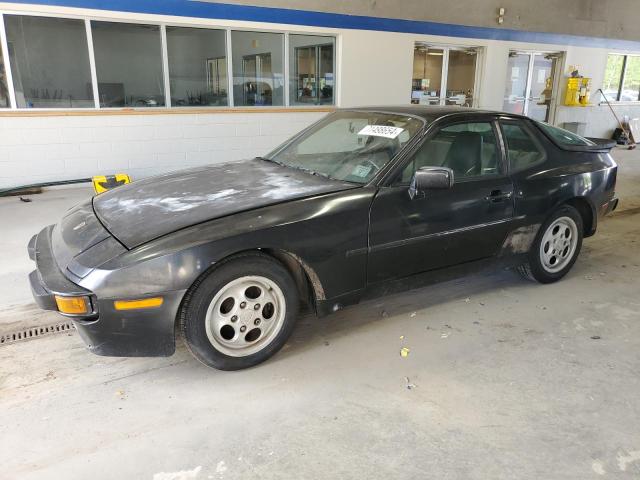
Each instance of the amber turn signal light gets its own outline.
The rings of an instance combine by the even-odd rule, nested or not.
[[[149,308],[160,307],[163,303],[163,297],[154,297],[152,298],[141,299],[133,300],[120,300],[114,301],[114,306],[116,310],[128,310]]]
[[[89,313],[89,303],[87,297],[68,297],[55,295],[55,299],[59,312],[67,314],[73,314],[77,315]]]

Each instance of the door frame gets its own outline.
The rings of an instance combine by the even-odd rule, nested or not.
[[[464,110],[452,117],[442,117],[426,127],[425,131],[393,162],[392,168],[385,172],[376,184],[380,190],[373,200],[370,208],[368,233],[369,239],[367,266],[367,285],[396,278],[403,278],[405,275],[380,278],[375,267],[381,260],[380,253],[391,248],[407,248],[427,242],[436,242],[431,248],[438,248],[446,244],[453,245],[452,253],[462,251],[458,245],[464,241],[464,236],[479,229],[486,228],[494,229],[509,225],[515,217],[515,202],[513,194],[514,183],[511,175],[504,138],[499,120],[502,116],[498,113],[464,114]],[[373,229],[375,217],[374,210],[377,201],[388,195],[402,194],[408,198],[409,183],[394,183],[398,176],[411,161],[416,153],[442,129],[462,123],[489,123],[495,137],[497,161],[501,167],[500,173],[475,176],[458,180],[454,183],[453,189],[468,190],[490,181],[503,182],[509,186],[509,197],[505,200],[510,203],[511,215],[494,220],[449,228],[445,230],[373,244]],[[450,254],[447,247],[442,250],[443,265],[434,265],[432,269],[448,268],[469,261],[481,260],[486,257],[450,263]],[[433,269],[409,272],[408,275],[421,274]],[[429,198],[410,199],[412,203],[423,202]],[[486,202],[487,197],[477,197]],[[485,185],[486,189],[488,194],[490,188]],[[505,240],[502,236],[500,244]]]
[[[561,85],[562,72],[564,71],[564,67],[566,56],[566,51],[519,49],[509,49],[508,58],[512,53],[516,54],[529,55],[528,70],[525,90],[523,115],[528,116],[528,104],[531,93],[533,70],[536,55],[557,55],[556,62],[556,67],[554,73],[554,77],[552,80],[552,87],[553,95],[549,107],[548,123],[554,124],[560,91]],[[505,91],[507,87],[505,84]]]
[[[450,50],[458,51],[475,50],[475,66],[473,88],[473,98],[471,108],[477,108],[479,104],[480,88],[482,84],[483,70],[485,54],[485,47],[477,45],[449,44],[445,43],[440,44],[435,42],[414,41],[414,51],[417,46],[441,50],[443,51],[442,61],[441,84],[439,100],[438,105],[442,106],[446,105],[447,95],[446,96],[447,88]]]

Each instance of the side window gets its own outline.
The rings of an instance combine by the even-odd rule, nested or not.
[[[423,143],[411,161],[403,171],[398,183],[408,184],[416,170],[428,166],[444,166],[453,169],[456,180],[500,173],[499,151],[491,122],[466,122],[452,125],[442,128],[432,137]]]
[[[545,159],[545,154],[543,150],[522,125],[517,122],[501,122],[502,129],[506,145],[511,171],[517,171],[522,170],[539,163]]]

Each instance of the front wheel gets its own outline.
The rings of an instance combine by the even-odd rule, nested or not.
[[[298,314],[299,300],[296,285],[286,268],[276,260],[259,253],[248,253],[225,261],[193,286],[185,298],[180,317],[181,330],[191,353],[204,364],[222,370],[238,370],[261,363],[276,353],[285,343],[292,331]]]
[[[528,254],[528,262],[517,269],[523,277],[542,283],[552,283],[564,277],[572,267],[577,259],[581,248],[583,237],[583,223],[581,215],[573,206],[565,205],[554,212],[541,227]]]

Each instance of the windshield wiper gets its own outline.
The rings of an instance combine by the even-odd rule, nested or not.
[[[263,157],[254,157],[257,159],[277,164],[281,166],[300,170],[304,172],[315,176],[319,176],[325,178],[335,180],[335,178],[325,173],[316,171],[305,167],[300,165],[294,165],[280,162],[276,160]]]
[[[276,160],[258,156],[259,157],[254,157],[259,160],[260,160],[277,164],[281,166],[285,166],[284,164]]]
[[[312,175],[319,176],[330,179],[334,179],[330,175],[325,173],[319,172],[313,170],[302,166],[296,165],[285,165],[297,169],[298,169]]]

